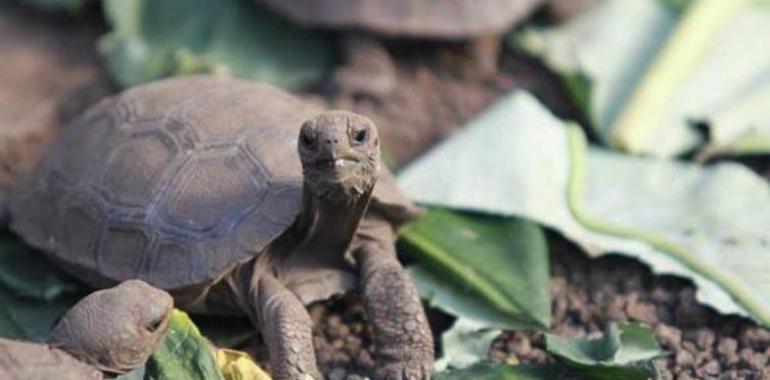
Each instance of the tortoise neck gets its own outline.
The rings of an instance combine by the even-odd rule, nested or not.
[[[315,245],[319,244],[327,246],[348,246],[368,206],[371,197],[372,189],[356,196],[352,196],[341,199],[337,199],[329,197],[320,197],[312,193],[305,184],[303,191],[303,208],[304,212],[300,217],[298,226],[306,238],[302,241]]]

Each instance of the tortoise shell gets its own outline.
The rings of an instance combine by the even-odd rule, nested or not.
[[[308,26],[334,28],[357,28],[392,36],[423,37],[455,39],[494,34],[498,34],[525,17],[545,0],[257,0],[257,2],[265,4],[295,22]]]
[[[13,229],[31,244],[46,251],[67,270],[96,286],[106,286],[128,279],[138,278],[165,289],[176,289],[215,282],[238,265],[253,258],[293,223],[302,206],[302,171],[296,145],[302,123],[316,114],[316,110],[275,88],[250,82],[203,76],[192,76],[156,82],[133,88],[99,103],[70,125],[66,126],[37,169],[11,193],[9,201]],[[409,219],[411,205],[398,191],[390,174],[383,169],[381,179],[375,187],[372,206],[382,208],[395,224]]]

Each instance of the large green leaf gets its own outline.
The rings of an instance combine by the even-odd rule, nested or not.
[[[76,302],[77,298],[70,296],[58,297],[47,301],[39,300],[34,300],[16,295],[12,290],[0,284],[0,337],[11,339],[38,341],[44,341],[53,327],[66,310]]]
[[[548,291],[549,277],[547,248],[543,234],[539,227],[531,222],[512,218],[504,218],[434,209],[404,230],[402,240],[411,250],[420,262],[420,269],[412,271],[422,295],[433,305],[456,315],[476,321],[489,327],[512,329],[541,329],[550,325],[550,295]]]
[[[400,185],[417,202],[453,208],[526,217],[556,229],[579,244],[590,254],[623,253],[644,260],[657,272],[675,274],[691,278],[698,287],[697,298],[723,312],[749,315],[770,326],[770,285],[767,274],[770,270],[770,187],[766,181],[741,165],[726,163],[705,167],[667,160],[624,156],[597,148],[586,149],[583,133],[576,127],[566,127],[528,94],[518,93],[502,100],[465,129],[400,173]]]
[[[168,335],[146,364],[127,374],[117,377],[116,380],[173,380],[178,379],[201,380],[225,380],[207,341],[200,333],[198,329],[184,312],[175,310],[170,321]]]
[[[566,338],[546,333],[546,343],[548,351],[591,379],[608,379],[644,380],[656,377],[656,372],[650,360],[661,356],[663,352],[657,342],[651,329],[642,325],[631,323],[619,323],[610,325],[609,330],[599,339],[588,339]]]
[[[435,380],[466,380],[470,379],[477,380],[554,380],[564,378],[565,369],[554,366],[516,366],[486,363],[481,363],[462,369],[449,370],[437,373],[432,378]]]
[[[762,36],[770,36],[770,9],[765,2],[754,0],[702,0],[668,7],[662,0],[607,0],[602,5],[562,26],[546,29],[528,29],[516,37],[519,45],[542,59],[561,75],[604,141],[630,150],[665,156],[679,153],[695,147],[702,142],[692,122],[706,122],[711,128],[711,141],[707,151],[770,152],[770,52]]]
[[[62,274],[48,263],[40,253],[28,247],[12,236],[6,233],[0,233],[0,336],[5,338],[38,341],[44,341],[54,325],[67,309],[77,301],[82,292],[76,283]]]
[[[73,280],[51,265],[43,256],[41,252],[32,249],[17,238],[7,233],[1,233],[0,239],[0,282],[14,292],[18,296],[46,301],[53,300],[68,294],[78,294],[81,290],[81,285]]]
[[[113,30],[100,41],[100,48],[106,59],[108,68],[119,83],[128,86],[150,81],[165,76],[197,72],[212,72],[257,80],[285,87],[295,87],[305,85],[319,79],[331,63],[333,49],[327,36],[321,33],[300,30],[256,5],[256,1],[228,0],[105,0],[104,7],[107,18]]]
[[[174,380],[175,379],[204,380],[222,380],[223,378],[216,361],[213,356],[206,341],[197,328],[185,313],[175,310],[169,325],[169,333],[163,343],[153,355],[147,365],[147,374],[145,378]]]

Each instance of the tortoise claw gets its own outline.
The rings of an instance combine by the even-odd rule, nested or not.
[[[373,376],[373,380],[429,380],[432,372],[432,365],[406,362],[407,363],[394,363],[386,365],[376,370]]]

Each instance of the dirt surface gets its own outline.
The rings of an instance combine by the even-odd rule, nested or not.
[[[578,248],[553,235],[550,240],[552,273],[551,286],[553,313],[552,332],[566,336],[593,337],[604,331],[610,322],[628,320],[641,322],[653,327],[660,343],[671,354],[655,362],[664,379],[770,379],[770,331],[759,327],[747,319],[720,315],[695,301],[694,286],[687,281],[669,276],[652,276],[646,266],[634,260],[618,256],[610,256],[592,260],[581,254]],[[490,353],[490,358],[497,361],[515,361],[527,363],[541,363],[547,360],[542,335],[518,332],[505,334],[496,340]]]
[[[0,50],[3,60],[0,70],[0,188],[4,187],[18,174],[34,166],[43,147],[54,138],[57,123],[77,113],[87,104],[101,97],[106,92],[107,80],[102,71],[95,49],[96,39],[100,33],[95,25],[86,22],[77,23],[62,16],[32,11],[4,0],[0,5]]]
[[[693,285],[688,281],[669,276],[653,276],[646,266],[634,260],[620,256],[608,256],[596,259],[588,258],[575,246],[552,233],[549,237],[551,256],[551,287],[553,314],[553,322],[549,332],[565,336],[584,337],[597,337],[614,321],[636,321],[652,326],[661,345],[669,354],[655,361],[663,379],[682,380],[693,379],[770,380],[770,330],[763,328],[744,318],[719,315],[711,309],[696,303]],[[352,374],[365,374],[372,364],[370,335],[360,303],[352,298],[344,298],[312,306],[310,310],[315,324],[315,344],[320,367],[329,379],[341,380]],[[510,363],[544,363],[554,360],[546,354],[542,333],[506,332],[496,339],[489,353],[489,360]],[[435,310],[429,310],[429,319],[447,327],[446,316]]]

